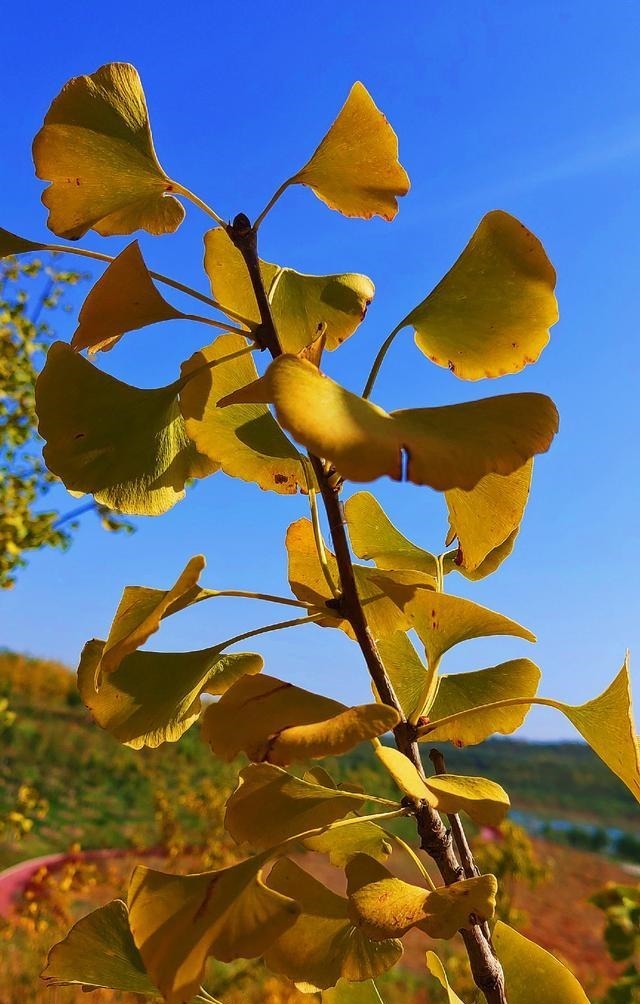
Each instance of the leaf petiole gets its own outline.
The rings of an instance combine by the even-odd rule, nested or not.
[[[318,612],[305,617],[269,624],[232,637],[215,647],[225,649],[239,642],[255,636],[291,627],[312,623],[325,615],[322,611]]]
[[[362,396],[365,400],[369,398],[385,357],[395,338],[405,324],[402,321],[389,335],[382,345],[375,359],[373,364],[363,391]]]
[[[263,220],[291,183],[291,179],[289,179],[282,184],[281,184],[262,211],[256,219],[253,225],[254,232],[258,229]]]

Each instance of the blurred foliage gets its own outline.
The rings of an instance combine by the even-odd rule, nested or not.
[[[639,1004],[640,1000],[640,885],[626,886],[609,883],[606,887],[590,898],[590,902],[604,912],[606,921],[604,933],[605,942],[610,955],[615,961],[628,963],[624,970],[602,999],[601,1004]]]
[[[548,863],[541,862],[531,840],[523,828],[507,820],[495,831],[481,832],[471,842],[473,854],[477,865],[481,872],[494,874],[498,880],[498,891],[496,907],[496,917],[515,928],[524,925],[527,919],[523,912],[514,907],[514,897],[517,887],[525,885],[532,889],[552,876]]]

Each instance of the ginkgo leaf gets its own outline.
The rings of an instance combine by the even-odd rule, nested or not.
[[[112,673],[117,668],[124,657],[139,648],[159,629],[162,619],[187,607],[201,594],[198,579],[207,562],[201,554],[190,559],[173,586],[166,590],[137,586],[125,587],[108,634],[100,665],[101,672]]]
[[[192,652],[168,653],[137,651],[125,656],[114,671],[104,676],[99,691],[94,684],[103,650],[104,641],[92,640],[84,646],[78,671],[78,686],[81,698],[98,724],[121,742],[135,749],[177,741],[198,718],[202,710],[200,697],[203,692],[222,694],[245,674],[259,674],[263,665],[262,657],[256,654],[224,654],[219,646]]]
[[[426,954],[426,960],[427,968],[431,974],[437,979],[447,994],[447,1000],[448,1004],[464,1004],[460,997],[454,992],[449,983],[444,967],[436,954],[429,950]]]
[[[227,802],[224,827],[238,844],[246,843],[254,850],[264,850],[277,845],[297,834],[326,825],[343,818],[363,805],[367,797],[327,787],[294,776],[276,766],[266,763],[250,764],[240,772],[238,786]]]
[[[207,957],[212,956],[222,962],[259,956],[296,921],[300,909],[293,899],[265,885],[261,874],[268,856],[260,855],[221,870],[190,875],[171,875],[138,866],[134,871],[129,888],[128,899],[131,931],[147,971],[164,996],[166,1004],[181,1004],[199,989]]]
[[[356,82],[338,116],[306,165],[289,180],[288,184],[306,184],[329,207],[349,216],[368,219],[376,215],[391,221],[398,212],[397,197],[407,194],[410,187],[408,175],[398,160],[398,142],[395,132],[362,83]]]
[[[510,1004],[584,1004],[589,1004],[587,996],[573,974],[552,955],[503,922],[498,920],[493,931],[493,944],[504,971],[506,992]]]
[[[4,258],[10,256],[34,251],[41,250],[47,247],[46,243],[35,242],[17,235],[0,227],[0,258]]]
[[[375,755],[389,773],[400,790],[409,797],[417,801],[428,799],[428,793],[424,779],[420,774],[414,764],[398,749],[380,744],[375,747]]]
[[[188,315],[170,305],[158,291],[146,266],[137,241],[133,241],[116,257],[90,291],[83,304],[78,317],[79,324],[72,338],[71,345],[77,351],[88,349],[90,353],[112,349],[124,334],[161,321],[177,319],[190,319]]]
[[[130,931],[127,906],[120,900],[115,900],[85,916],[74,925],[64,939],[53,947],[49,953],[46,967],[40,978],[50,988],[68,986],[80,986],[85,990],[104,988],[157,997],[162,996],[147,974],[141,957]]]
[[[524,514],[529,495],[534,461],[530,461],[508,476],[490,474],[481,479],[471,492],[454,489],[445,493],[445,499],[448,507],[451,535],[458,539],[458,552],[455,559],[455,566],[464,573],[474,572],[509,539],[511,546],[506,554],[503,549],[498,557],[505,558],[511,549]]]
[[[327,584],[318,556],[312,524],[308,519],[302,518],[289,526],[286,537],[289,582],[293,593],[299,599],[325,610],[327,614],[317,621],[321,626],[339,628],[351,637],[355,637],[351,625],[331,604],[333,595]],[[412,589],[422,587],[430,589],[433,583],[432,578],[421,571],[393,570],[380,571],[366,566],[354,565],[354,574],[359,595],[368,625],[374,637],[380,639],[408,627],[407,619],[399,607],[389,594],[396,588]],[[338,567],[333,553],[326,549],[326,556],[329,569],[335,582],[339,581]]]
[[[419,570],[435,578],[437,574],[437,564],[435,556],[409,541],[391,522],[375,497],[367,492],[359,492],[346,501],[345,510],[353,550],[358,557],[374,561],[377,567],[384,569],[406,569]]]
[[[345,980],[339,980],[335,987],[324,990],[321,995],[322,1004],[385,1004],[374,982],[370,981],[358,983],[351,983]]]
[[[126,63],[109,63],[90,75],[72,78],[54,100],[34,141],[33,154],[37,177],[52,182],[41,198],[49,212],[48,226],[57,235],[76,240],[91,228],[102,235],[127,234],[140,228],[156,235],[175,231],[184,218],[184,209],[170,193],[178,189],[160,166],[153,145],[145,97],[136,68]]]
[[[455,488],[470,490],[488,473],[511,474],[536,454],[547,451],[558,428],[558,415],[552,401],[544,395],[533,393],[515,393],[442,407],[401,410],[390,413],[338,385],[308,361],[284,354],[273,361],[263,378],[218,402],[223,406],[240,403],[273,403],[280,425],[311,452],[332,462],[343,477],[359,482],[371,481],[384,475],[445,491]],[[403,457],[406,453],[406,469],[403,473]]]
[[[469,569],[459,562],[461,558],[464,563],[464,559],[459,550],[447,552],[443,557],[443,570],[445,574],[455,571],[459,572],[470,581],[478,581],[494,573],[513,551],[519,530],[515,529],[504,542],[493,549],[475,569]]]
[[[315,340],[320,332],[324,333],[324,347],[331,352],[353,334],[363,320],[376,288],[367,276],[351,273],[323,276],[309,275],[261,261],[260,267],[280,345],[285,352],[296,354]],[[205,269],[209,276],[213,296],[221,304],[256,323],[260,321],[258,306],[242,255],[222,228],[214,228],[205,235]]]
[[[495,910],[496,878],[490,874],[464,880],[430,891],[407,883],[393,876],[385,866],[364,855],[358,855],[351,860],[346,868],[351,916],[358,921],[362,932],[373,940],[401,937],[414,926],[434,938],[450,939],[460,928],[471,926],[470,915],[486,920],[491,919]]]
[[[549,329],[558,319],[558,308],[554,292],[556,275],[540,241],[517,219],[503,211],[493,211],[484,216],[468,244],[453,266],[436,287],[399,325],[398,330],[408,325],[414,328],[416,344],[427,357],[437,364],[448,368],[461,379],[472,380],[518,372],[525,366],[536,361],[549,340]]]
[[[230,476],[257,483],[261,488],[284,494],[295,493],[299,487],[307,488],[299,453],[279,427],[266,405],[242,404],[223,409],[216,406],[220,398],[256,379],[257,373],[252,356],[246,352],[247,344],[242,335],[221,335],[210,345],[196,353],[182,365],[182,375],[196,374],[181,388],[179,402],[187,433],[198,450]]]
[[[394,691],[407,720],[420,708],[427,679],[426,669],[408,636],[403,632],[399,631],[377,640],[377,646]]]
[[[426,711],[430,719],[421,732],[423,741],[436,742],[449,741],[460,747],[481,743],[492,735],[498,733],[506,735],[513,733],[523,724],[530,707],[526,700],[535,697],[541,676],[539,668],[529,659],[516,659],[482,670],[441,676],[435,701]],[[498,703],[513,698],[524,698],[523,705],[503,706]]]
[[[308,838],[304,841],[304,845],[309,850],[327,855],[331,864],[342,869],[357,853],[363,853],[380,861],[386,861],[392,852],[392,846],[386,833],[381,827],[370,821],[365,821],[334,829],[329,829],[317,836]]]
[[[49,470],[58,475],[71,492],[92,493],[97,501],[115,510],[133,515],[160,515],[185,496],[185,483],[192,478],[205,477],[216,469],[208,459],[199,453],[187,435],[177,401],[178,383],[155,389],[140,389],[126,384],[99,370],[63,342],[56,342],[50,348],[45,366],[36,383],[36,408],[39,420],[39,432],[46,441],[44,456]]]
[[[232,759],[243,750],[251,760],[285,766],[290,762],[341,754],[363,741],[383,734],[397,725],[398,715],[394,709],[383,705],[363,705],[349,709],[337,702],[265,675],[241,679],[223,695],[220,701],[208,707],[203,718],[203,735],[215,754],[226,760]]]
[[[349,905],[346,899],[334,893],[290,860],[282,859],[276,863],[267,880],[267,884],[283,896],[295,898],[301,909],[300,915],[292,926],[272,944],[264,954],[264,960],[269,969],[292,980],[306,993],[333,987],[340,978],[355,982],[368,980],[390,969],[400,958],[403,951],[401,943],[392,939],[371,941],[349,917]]]

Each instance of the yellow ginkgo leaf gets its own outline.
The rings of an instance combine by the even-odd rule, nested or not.
[[[78,351],[88,349],[90,353],[109,350],[119,341],[123,334],[161,321],[177,319],[190,319],[190,315],[176,309],[164,299],[155,286],[141,254],[138,242],[134,241],[116,257],[93,287],[84,302],[78,317],[79,324],[72,338],[71,346]]]
[[[78,686],[81,698],[96,722],[121,742],[135,749],[145,746],[156,747],[165,742],[176,742],[198,718],[202,710],[200,697],[203,692],[222,694],[243,675],[260,673],[263,665],[262,657],[256,654],[224,654],[219,646],[192,652],[168,653],[137,651],[125,656],[114,671],[104,676],[100,688],[96,688],[95,681],[104,643],[93,639],[84,646],[78,671]]]
[[[269,762],[283,767],[292,762],[341,754],[361,742],[383,734],[397,725],[398,715],[394,709],[383,705],[365,705],[349,709],[337,702],[265,675],[242,678],[223,695],[220,701],[208,707],[203,718],[203,735],[215,754],[229,761],[243,750],[253,762]]]
[[[41,198],[49,212],[48,226],[56,235],[76,240],[91,228],[103,235],[128,234],[140,228],[156,235],[175,231],[184,218],[184,209],[170,193],[180,189],[160,167],[153,145],[145,97],[136,68],[126,63],[109,63],[90,75],[72,78],[54,100],[34,141],[33,154],[37,177],[52,182]]]
[[[356,82],[339,114],[308,163],[289,180],[288,184],[304,184],[311,188],[317,196],[331,208],[349,216],[368,219],[376,215],[391,221],[398,212],[397,197],[407,194],[410,186],[408,175],[398,160],[398,142],[395,132],[362,83]]]
[[[503,922],[498,920],[493,931],[493,944],[504,971],[506,992],[510,1004],[584,1004],[589,1004],[588,998],[573,974],[552,955]]]
[[[200,986],[207,957],[212,956],[222,962],[259,956],[296,921],[300,909],[292,898],[266,886],[262,878],[262,870],[267,859],[263,854],[221,870],[184,876],[167,874],[138,866],[134,871],[129,888],[128,901],[131,931],[147,971],[164,996],[166,1004],[182,1004],[193,996]]]
[[[14,234],[0,227],[0,258],[31,252],[44,249],[47,245],[39,242],[35,242]]]
[[[419,570],[433,577],[434,581],[437,574],[437,564],[435,556],[409,541],[391,522],[375,497],[367,492],[359,492],[346,501],[345,510],[352,547],[358,557],[369,560],[373,560],[377,567],[384,569],[406,569]]]
[[[470,915],[486,920],[491,919],[495,910],[496,878],[490,874],[460,881],[432,891],[409,884],[393,876],[385,866],[364,855],[357,855],[347,865],[348,894],[352,917],[357,920],[363,933],[373,940],[401,937],[414,926],[434,938],[450,939],[461,928],[471,926]]]
[[[387,861],[392,851],[392,845],[387,834],[381,827],[370,821],[364,821],[343,827],[327,830],[323,833],[305,840],[304,845],[309,850],[327,855],[331,864],[342,870],[356,854],[363,853],[380,861]]]
[[[196,353],[182,366],[182,377],[193,375],[182,387],[179,401],[187,432],[198,450],[230,476],[257,483],[261,488],[284,494],[295,493],[306,481],[299,453],[283,433],[266,406],[258,404],[241,404],[222,409],[216,406],[220,398],[256,379],[257,373],[252,356],[246,352],[247,344],[242,335],[221,335],[210,345]]]
[[[115,670],[126,655],[141,647],[159,628],[162,619],[187,607],[201,594],[198,579],[207,562],[201,554],[190,559],[173,586],[166,590],[137,586],[128,586],[124,589],[105,644],[100,666],[102,672],[109,673]]]
[[[124,383],[98,369],[64,343],[56,342],[50,348],[45,366],[36,383],[36,408],[39,420],[39,432],[46,441],[44,456],[49,470],[58,475],[71,492],[92,493],[97,501],[115,510],[133,515],[160,515],[185,496],[185,483],[192,478],[205,477],[216,469],[209,459],[199,454],[187,435],[177,399],[178,383],[155,389],[140,389]]]
[[[223,406],[245,402],[273,403],[279,423],[311,452],[331,461],[343,477],[364,483],[385,475],[445,491],[455,488],[470,490],[488,473],[511,474],[536,454],[547,451],[558,427],[558,415],[552,401],[544,395],[533,393],[508,394],[450,406],[403,410],[390,413],[340,386],[317,369],[313,364],[290,354],[276,358],[262,378],[218,403]],[[402,470],[406,454],[406,473]]]
[[[389,773],[400,790],[406,795],[416,801],[428,799],[428,792],[426,788],[425,781],[411,761],[398,749],[381,744],[375,747],[375,755]]]
[[[507,477],[491,473],[481,479],[472,491],[454,489],[444,493],[448,508],[451,533],[459,541],[455,563],[448,568],[456,567],[464,574],[477,571],[487,561],[485,570],[488,575],[489,558],[500,550],[500,558],[507,557],[502,546],[510,539],[509,554],[523,517],[530,490],[533,465],[532,459]]]
[[[375,984],[373,981],[369,981],[358,983],[349,982],[345,980],[339,980],[335,987],[324,990],[321,995],[322,1004],[384,1004]]]
[[[320,332],[324,334],[324,348],[333,350],[354,333],[364,317],[375,292],[373,284],[367,276],[351,273],[323,276],[309,275],[261,261],[260,267],[280,345],[285,352],[296,354],[314,341]],[[209,276],[213,296],[221,304],[257,324],[260,320],[260,314],[244,259],[223,229],[217,227],[205,234],[205,268]]]
[[[460,997],[454,992],[449,983],[444,967],[436,954],[429,950],[426,954],[426,960],[427,968],[431,974],[437,979],[447,994],[447,1000],[448,1004],[464,1004]]]
[[[406,633],[399,631],[377,640],[377,646],[386,670],[405,716],[408,720],[414,713],[422,709],[424,690],[427,680],[426,669]]]
[[[292,775],[278,767],[268,763],[250,764],[240,772],[238,786],[227,802],[224,827],[238,844],[247,844],[254,850],[260,851],[273,847],[297,834],[327,825],[362,807],[367,797],[324,786]]]
[[[460,257],[432,292],[400,324],[398,330],[408,325],[414,327],[416,343],[424,354],[435,363],[448,368],[461,379],[472,380],[518,372],[525,366],[536,361],[549,340],[549,329],[558,319],[558,309],[554,294],[555,272],[539,240],[518,220],[504,211],[494,211],[485,215]]]
[[[263,958],[269,969],[293,981],[305,992],[311,993],[334,986],[340,978],[355,982],[368,980],[388,970],[399,960],[403,951],[401,943],[393,939],[371,941],[350,918],[348,900],[337,895],[290,860],[282,859],[276,863],[267,880],[268,885],[283,896],[294,898],[302,909],[294,924],[267,949]]]
[[[120,900],[115,900],[85,916],[74,925],[64,939],[53,947],[49,953],[46,967],[40,978],[49,987],[79,986],[86,991],[97,988],[104,988],[157,997],[161,996],[147,974],[141,957],[130,932],[127,905]]]
[[[435,701],[426,711],[430,719],[422,731],[422,740],[432,742],[450,741],[459,747],[477,744],[497,733],[507,735],[513,733],[523,724],[530,707],[528,700],[535,696],[541,676],[539,668],[528,659],[516,659],[482,670],[441,676]],[[513,698],[523,698],[523,704],[512,706],[499,704]]]

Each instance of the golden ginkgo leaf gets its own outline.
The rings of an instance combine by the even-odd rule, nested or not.
[[[324,276],[303,274],[292,269],[260,261],[261,273],[281,347],[285,352],[295,354],[311,344],[323,332],[325,349],[333,350],[354,333],[362,321],[375,292],[373,284],[367,276],[351,273]],[[256,323],[260,322],[260,313],[243,257],[222,228],[214,228],[205,235],[205,268],[209,276],[213,296],[222,305]]]
[[[461,928],[471,926],[470,915],[486,920],[491,919],[495,910],[496,878],[490,874],[464,880],[430,891],[407,883],[393,876],[385,866],[364,855],[357,855],[347,865],[348,894],[352,915],[365,935],[374,940],[401,937],[412,928],[416,927],[433,938],[449,939]]]
[[[177,401],[178,383],[155,389],[141,389],[122,382],[96,368],[65,343],[57,342],[50,347],[45,366],[36,383],[36,409],[39,420],[39,432],[46,441],[44,456],[49,470],[58,475],[71,492],[92,493],[97,501],[115,510],[133,515],[160,515],[185,496],[185,483],[192,478],[205,477],[216,469],[209,459],[199,454],[187,434]]]
[[[449,512],[451,535],[458,539],[458,552],[455,558],[455,566],[464,574],[476,572],[486,561],[488,569],[490,557],[500,551],[499,558],[507,557],[503,545],[510,539],[510,552],[524,514],[529,495],[534,461],[530,460],[508,476],[490,474],[481,479],[471,491],[456,489],[445,492],[445,498]]]
[[[464,1004],[460,997],[454,992],[449,983],[446,972],[442,963],[436,954],[429,950],[426,954],[426,964],[429,971],[438,981],[447,994],[447,1004]]]
[[[47,247],[46,244],[29,240],[4,229],[0,227],[0,258],[41,250]]]
[[[174,584],[166,590],[137,586],[125,587],[108,634],[100,665],[101,672],[108,673],[113,672],[125,656],[139,648],[159,629],[162,619],[189,606],[202,592],[198,584],[198,579],[207,562],[201,554],[190,559]]]
[[[187,433],[200,453],[230,476],[257,483],[261,488],[283,494],[295,493],[299,487],[307,487],[299,453],[282,431],[266,406],[259,404],[239,404],[225,409],[216,407],[220,398],[256,379],[257,373],[252,356],[246,352],[247,344],[242,335],[221,335],[210,345],[196,353],[181,366],[183,378],[191,376],[181,388],[179,402]]]
[[[340,978],[355,982],[368,980],[388,970],[399,960],[403,951],[401,943],[393,939],[370,940],[350,918],[348,901],[330,890],[290,860],[282,859],[276,863],[267,880],[269,887],[286,897],[294,897],[300,906],[301,912],[294,924],[269,947],[264,956],[266,965],[274,972],[285,976],[297,984],[306,993],[333,987]]]
[[[362,807],[367,797],[327,787],[312,781],[296,777],[269,763],[250,764],[240,772],[238,786],[227,802],[224,827],[238,844],[247,844],[254,850],[265,850],[275,846],[297,834],[327,825]]]
[[[437,574],[437,563],[434,555],[415,545],[402,534],[389,519],[376,498],[368,492],[359,492],[346,501],[345,510],[352,547],[358,557],[373,561],[381,569],[406,569],[419,570],[433,577],[434,581]]]
[[[79,323],[71,342],[72,347],[78,351],[88,349],[90,353],[109,350],[119,341],[123,334],[161,321],[177,319],[190,319],[188,315],[175,308],[164,299],[155,286],[142,256],[138,242],[134,241],[116,257],[90,291],[81,308],[78,319]]]
[[[259,956],[294,923],[300,911],[293,899],[265,885],[261,874],[267,857],[263,854],[221,870],[183,876],[163,873],[138,866],[134,871],[129,888],[128,901],[131,931],[147,971],[164,996],[166,1004],[182,1004],[193,996],[200,986],[207,957],[212,956],[222,962]]]
[[[179,188],[162,170],[154,150],[144,92],[136,69],[127,63],[109,63],[90,75],[72,78],[54,100],[34,141],[33,154],[37,177],[52,182],[41,198],[49,212],[48,226],[56,235],[75,240],[92,228],[102,235],[128,234],[140,228],[156,235],[175,231],[184,218],[184,209],[170,193]]]
[[[242,678],[223,695],[220,701],[208,707],[203,718],[203,735],[215,754],[229,761],[243,750],[253,762],[266,762],[285,767],[288,763],[343,753],[361,742],[385,733],[397,725],[398,715],[394,709],[383,705],[366,705],[348,708],[337,702],[268,676]]]
[[[368,219],[376,215],[391,221],[398,212],[397,197],[407,194],[410,186],[408,175],[398,160],[398,141],[395,132],[362,83],[356,82],[338,116],[309,161],[288,183],[307,185],[329,207],[349,216]]]
[[[380,861],[387,861],[392,851],[392,845],[384,829],[369,820],[338,828],[327,830],[323,833],[305,840],[304,845],[309,850],[327,855],[331,864],[342,870],[356,854],[363,853]]]
[[[399,328],[409,325],[415,329],[415,342],[424,354],[435,363],[448,368],[461,379],[472,380],[518,372],[525,366],[536,361],[549,340],[549,329],[558,319],[558,308],[554,292],[556,275],[540,241],[517,219],[503,211],[494,211],[485,215],[460,257],[432,292],[404,319]]]
[[[493,931],[493,942],[504,971],[506,992],[510,1004],[584,1004],[589,1004],[587,996],[575,977],[565,966],[549,953],[503,922],[498,920]]]
[[[536,393],[514,393],[450,406],[403,410],[390,413],[340,386],[309,362],[288,354],[275,359],[261,379],[219,402],[223,405],[244,402],[273,403],[279,423],[312,453],[330,460],[343,477],[364,483],[385,475],[446,491],[453,488],[472,489],[488,473],[511,474],[536,454],[547,451],[558,427],[558,414],[550,398]],[[402,466],[406,454],[406,473]]]
[[[401,630],[377,640],[377,647],[394,690],[405,716],[409,719],[416,712],[421,711],[427,679],[426,669],[407,634]]]
[[[157,997],[161,996],[159,991],[150,980],[130,931],[127,905],[120,900],[115,900],[83,917],[71,929],[65,938],[51,949],[41,978],[48,987],[80,986],[85,991],[98,988],[104,988]]]
[[[321,995],[322,1004],[384,1004],[374,982],[370,981],[357,983],[339,980],[335,987],[324,990]]]
[[[262,657],[256,654],[225,654],[219,646],[191,652],[170,653],[135,651],[125,656],[114,671],[103,677],[100,689],[96,688],[95,682],[104,642],[94,639],[84,646],[78,671],[78,687],[82,700],[96,722],[121,742],[135,749],[145,746],[156,747],[165,742],[176,742],[201,715],[201,695],[204,691],[215,694],[222,694],[243,675],[259,673],[263,665]]]

